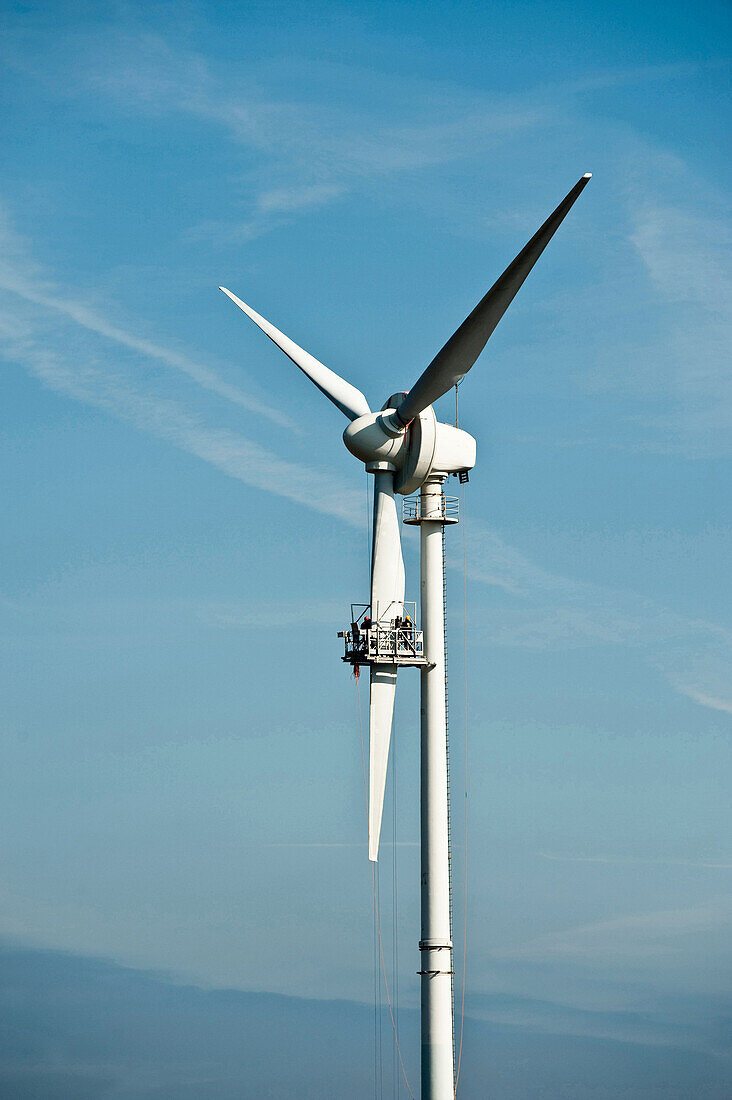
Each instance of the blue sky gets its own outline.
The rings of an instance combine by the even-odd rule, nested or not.
[[[0,934],[35,946],[100,956],[215,986],[368,1002],[372,990],[372,925],[356,696],[334,635],[368,588],[365,475],[341,445],[342,417],[216,289],[222,282],[377,403],[412,381],[579,176],[595,175],[461,388],[460,423],[478,438],[478,464],[467,489],[470,995],[505,996],[556,1000],[563,1010],[643,1011],[684,1021],[701,999],[724,993],[732,902],[728,782],[732,652],[729,564],[730,371],[729,10],[723,5],[576,4],[131,4],[4,5],[0,301],[3,401],[3,769]],[[400,997],[415,1005],[418,914],[416,675],[401,677],[396,726],[396,795],[388,789],[381,895],[391,958],[393,859],[398,854]],[[463,835],[462,528],[449,531],[454,815],[456,837]],[[408,599],[417,596],[414,534],[405,528]],[[463,844],[455,842],[457,926],[462,920]]]

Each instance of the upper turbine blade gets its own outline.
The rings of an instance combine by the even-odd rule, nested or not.
[[[399,418],[405,425],[460,381],[474,364],[503,315],[551,238],[591,177],[591,172],[582,177],[518,255],[436,356],[397,409]]]
[[[301,348],[226,288],[218,287],[258,325],[258,326],[346,416],[353,420],[370,412],[369,404],[362,393]]]
[[[371,606],[372,629],[388,629],[389,621],[403,615],[404,586],[405,582],[399,523],[394,495],[394,474],[384,470],[375,474],[374,495]],[[397,675],[397,666],[393,664],[380,664],[371,666],[369,724],[369,860],[377,861],[387,770]]]

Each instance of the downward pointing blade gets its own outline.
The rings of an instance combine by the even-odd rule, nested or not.
[[[378,859],[379,843],[387,772],[397,675],[397,665],[378,665],[371,668],[370,682],[369,753],[369,859],[375,863]]]
[[[398,413],[399,418],[405,425],[460,381],[474,364],[500,320],[553,235],[591,177],[588,172],[581,178],[440,351],[399,406]]]
[[[255,323],[346,416],[353,420],[370,412],[369,404],[362,393],[301,348],[226,288],[219,287],[230,299],[252,319]]]
[[[394,495],[394,478],[391,472],[377,472],[375,476],[374,495],[371,606],[372,621],[386,628],[391,620],[403,615],[404,586],[405,582],[399,523]],[[392,664],[371,666],[369,725],[369,860],[377,861],[397,677],[397,666]]]

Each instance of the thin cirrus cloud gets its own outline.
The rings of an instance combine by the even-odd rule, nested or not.
[[[729,369],[729,347],[732,340],[732,276],[729,259],[732,230],[728,204],[716,180],[704,177],[682,158],[645,139],[626,134],[615,169],[622,234],[606,257],[602,288],[594,287],[588,311],[596,310],[596,328],[603,336],[591,346],[590,364],[579,384],[589,392],[610,392],[622,398],[627,410],[624,422],[616,421],[623,438],[609,438],[608,446],[697,458],[729,456],[732,421],[732,374]],[[608,327],[608,319],[620,315],[624,323]]]
[[[559,931],[548,933],[516,946],[496,953],[499,958],[546,960],[558,958],[590,963],[596,962],[634,965],[653,958],[672,956],[678,953],[680,941],[686,937],[717,936],[729,929],[732,912],[732,897],[724,897],[716,901],[686,908],[632,913]]]
[[[307,469],[285,460],[240,433],[206,423],[198,412],[191,412],[179,400],[147,391],[141,380],[70,353],[67,335],[61,328],[50,332],[55,345],[49,345],[48,318],[54,316],[102,339],[175,369],[224,399],[276,421],[281,416],[180,353],[121,329],[85,304],[57,290],[32,263],[27,248],[6,224],[4,236],[9,256],[0,269],[0,285],[8,295],[21,299],[36,313],[22,322],[10,305],[0,316],[0,328],[6,353],[53,390],[107,412],[191,454],[251,486],[277,494],[360,528],[361,497],[328,471]],[[592,645],[616,645],[635,649],[680,693],[702,706],[727,713],[732,712],[729,687],[732,664],[732,637],[713,623],[685,619],[640,597],[550,573],[500,537],[499,533],[479,522],[471,524],[470,546],[471,578],[503,589],[518,605],[482,613],[480,635],[492,645],[536,649],[558,649]],[[250,611],[223,621],[219,625],[249,625]],[[38,312],[46,323],[42,343],[34,332]],[[663,264],[655,264],[656,278],[666,270]]]
[[[265,214],[270,213],[289,213],[320,205],[339,197],[344,191],[343,187],[333,184],[317,184],[304,187],[279,188],[263,192],[258,199],[258,205],[259,211]]]
[[[339,200],[369,181],[477,157],[520,132],[566,126],[572,115],[582,118],[582,94],[598,88],[667,81],[692,75],[700,66],[685,63],[592,73],[583,78],[488,104],[469,90],[430,88],[431,116],[426,117],[413,88],[399,100],[402,113],[386,124],[351,106],[293,102],[264,93],[253,78],[236,88],[202,55],[178,50],[158,37],[107,39],[106,50],[115,63],[81,68],[80,81],[133,110],[184,115],[220,126],[235,147],[247,150],[247,182],[239,206],[244,216],[226,221],[207,220],[182,231],[186,239],[229,245],[258,237],[297,214]],[[693,177],[684,162],[636,135],[619,129],[608,136],[613,152],[606,169],[624,196],[627,240],[658,309],[668,311],[667,325],[651,335],[623,334],[627,342],[599,352],[601,388],[620,388],[655,402],[637,418],[647,429],[633,433],[631,447],[690,454],[727,453],[732,422],[732,383],[727,361],[732,329],[732,291],[725,246],[730,237],[729,221],[720,203],[712,214],[706,208],[715,188]],[[683,205],[667,197],[674,190],[683,194]],[[637,163],[643,163],[642,179],[637,177]],[[522,215],[521,225],[535,221]],[[626,372],[617,364],[632,363]],[[608,370],[607,351],[614,359]]]
[[[670,866],[696,868],[700,868],[712,870],[732,870],[732,862],[721,860],[705,860],[650,858],[636,858],[623,856],[603,855],[578,855],[541,851],[537,854],[543,859],[553,862],[572,863],[599,864],[621,866]]]
[[[279,495],[300,504],[306,499],[309,507],[320,513],[333,516],[352,526],[360,527],[361,495],[345,488],[342,482],[324,471],[306,470],[300,465],[288,462],[239,433],[206,424],[176,401],[145,393],[127,380],[104,369],[87,365],[73,366],[60,355],[36,344],[27,334],[5,342],[5,352],[50,388],[63,395],[101,409],[141,430],[166,441],[250,486]]]
[[[100,34],[92,50],[80,55],[75,77],[78,87],[109,98],[125,109],[142,113],[181,115],[220,127],[234,146],[247,151],[245,192],[254,194],[240,204],[247,217],[225,223],[210,220],[188,228],[184,235],[188,239],[208,238],[220,243],[249,239],[268,231],[285,216],[338,199],[367,181],[475,158],[511,136],[549,122],[555,108],[539,100],[506,97],[500,102],[451,89],[429,88],[429,113],[424,110],[424,88],[401,89],[395,97],[400,112],[387,123],[350,103],[290,100],[263,90],[255,71],[227,75],[201,54],[176,48],[156,35],[134,36]],[[370,72],[369,79],[386,85],[387,78]]]
[[[0,241],[7,258],[0,263],[0,288],[47,312],[55,313],[73,322],[81,328],[186,375],[203,388],[249,411],[265,417],[280,426],[292,428],[294,423],[286,415],[247,394],[238,387],[229,383],[210,368],[173,349],[131,333],[112,323],[86,304],[56,291],[51,283],[41,278],[36,268],[27,257],[25,244],[11,228],[7,215],[4,211],[0,228]]]
[[[676,410],[661,420],[662,427],[691,429],[699,440],[698,446],[709,446],[710,437],[717,441],[720,430],[727,436],[732,425],[732,374],[729,368],[729,348],[732,341],[732,277],[729,270],[729,246],[732,236],[728,220],[722,215],[712,216],[668,206],[646,204],[636,212],[631,240],[661,300],[674,314],[662,346],[667,354],[667,373],[670,391],[676,402]]]
[[[212,371],[173,351],[120,329],[84,304],[52,290],[31,261],[25,245],[6,225],[4,236],[10,257],[0,268],[0,289],[5,292],[5,302],[0,304],[0,342],[5,354],[54,391],[93,407],[99,408],[147,433],[167,441],[241,481],[300,503],[306,501],[315,511],[336,517],[352,526],[361,527],[361,497],[326,470],[308,469],[287,461],[238,432],[208,424],[199,413],[190,411],[178,399],[165,397],[144,388],[144,380],[106,366],[103,358],[81,350],[63,326],[69,321],[81,331],[136,352],[144,360],[154,360],[183,373],[207,389],[240,406],[281,423],[290,423],[278,414],[222,380]],[[25,316],[19,316],[18,299],[30,307]],[[62,322],[57,328],[50,323],[55,315]],[[37,332],[43,323],[42,338]]]
[[[220,126],[234,145],[247,150],[247,189],[255,188],[263,166],[262,186],[247,205],[249,217],[228,223],[208,221],[189,228],[184,235],[194,239],[205,237],[222,243],[257,237],[279,223],[282,217],[338,199],[368,181],[474,159],[521,133],[566,127],[574,115],[581,119],[583,95],[598,89],[666,81],[694,75],[704,65],[687,63],[641,66],[630,69],[593,71],[582,77],[495,98],[452,84],[413,81],[395,85],[391,75],[370,70],[367,84],[391,91],[396,110],[388,122],[357,107],[346,96],[338,107],[331,100],[300,102],[265,90],[272,74],[263,79],[256,68],[228,74],[204,55],[177,47],[158,35],[121,35],[102,31],[95,39],[94,49],[81,52],[76,70],[78,84],[137,112],[184,115]],[[332,67],[333,80],[353,80],[359,72]],[[252,154],[263,157],[263,165],[252,164]]]
[[[516,601],[514,606],[482,610],[479,626],[473,628],[477,641],[500,647],[545,650],[558,650],[611,644],[636,651],[680,693],[702,706],[732,714],[732,698],[728,692],[732,681],[732,633],[712,622],[683,617],[642,596],[552,573],[537,564],[481,521],[471,521],[467,544],[470,578],[499,588]]]
[[[680,694],[706,708],[732,714],[729,686],[732,681],[732,633],[714,623],[683,617],[639,595],[584,582],[546,570],[480,520],[471,520],[467,543],[468,577],[473,581],[501,589],[516,604],[498,609],[481,608],[479,624],[470,628],[476,643],[504,648],[559,651],[594,646],[616,646],[635,651]],[[285,615],[273,614],[269,603],[235,607],[205,604],[197,609],[198,616],[210,625],[239,629],[256,629],[291,620],[295,610]],[[321,622],[339,622],[342,616],[341,605],[322,603],[315,613]]]

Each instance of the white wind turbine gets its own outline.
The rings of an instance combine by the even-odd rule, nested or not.
[[[495,328],[540,255],[592,175],[582,177],[433,359],[411,391],[394,393],[375,414],[363,394],[292,341],[227,289],[221,288],[351,421],[342,435],[346,446],[374,476],[370,627],[355,623],[346,635],[346,661],[370,666],[369,746],[369,859],[377,860],[398,666],[417,665],[421,671],[421,963],[422,1100],[453,1100],[454,1070],[447,763],[443,559],[442,525],[456,521],[446,508],[442,485],[449,474],[465,475],[475,465],[476,443],[468,433],[436,420],[431,404],[460,382],[476,361]],[[395,493],[406,495],[419,490],[419,502],[407,521],[420,525],[421,611],[423,633],[404,625],[404,568]]]

